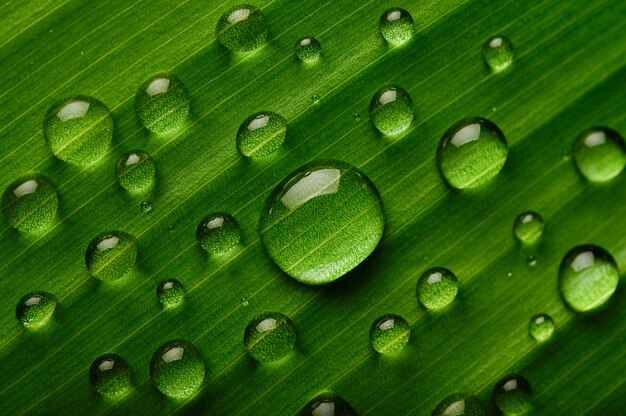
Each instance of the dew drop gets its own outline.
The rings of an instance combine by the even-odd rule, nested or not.
[[[464,393],[458,393],[448,396],[440,401],[438,405],[435,408],[432,414],[434,416],[484,416],[485,414],[484,408],[480,402],[475,396]]]
[[[522,414],[531,409],[531,401],[532,391],[530,383],[522,376],[518,374],[511,374],[501,379],[494,387],[492,395],[494,403],[504,414],[510,415]]]
[[[288,355],[294,348],[296,340],[296,334],[295,327],[292,321],[285,314],[274,312],[268,312],[255,317],[247,326],[244,335],[244,343],[250,355],[255,359],[261,362],[271,362],[279,360]]]
[[[127,274],[135,265],[137,254],[137,242],[135,238],[129,234],[119,231],[112,231],[102,233],[94,238],[88,246],[85,258],[87,268],[92,276],[100,280],[107,281],[117,280]]]
[[[142,211],[144,212],[148,212],[152,210],[153,206],[153,204],[151,200],[145,200],[141,202],[140,206]]]
[[[190,109],[190,96],[183,82],[177,76],[170,74],[158,74],[145,81],[140,87],[136,94],[135,101],[135,107],[137,115],[142,125],[147,129],[155,134],[164,135],[177,131],[184,125],[188,118]]]
[[[370,102],[369,109],[370,117],[375,127],[383,134],[389,136],[397,136],[404,132],[410,125],[414,117],[412,100],[407,91],[400,87],[394,86],[382,87],[375,95]]]
[[[626,144],[620,134],[613,130],[605,127],[596,127],[587,130],[578,136],[573,145],[573,156],[575,164],[581,174],[587,179],[592,182],[605,182],[615,177],[621,173],[626,164]]]
[[[19,179],[8,186],[3,195],[2,204],[4,214],[11,226],[22,232],[33,233],[39,232],[49,226],[56,216],[58,208],[58,195],[55,186],[47,179],[39,175],[27,175]]]
[[[196,231],[196,236],[199,243],[204,250],[211,254],[217,255],[224,254],[232,250],[240,242],[241,233],[239,225],[234,217],[228,213],[219,212],[210,215],[204,218],[199,224]]]
[[[417,287],[418,296],[420,303],[428,309],[435,310],[443,308],[450,304],[456,296],[458,291],[458,282],[456,277],[453,272],[445,268],[439,267],[429,269],[422,274],[418,282]]]
[[[483,45],[482,53],[487,65],[495,72],[499,72],[504,70],[512,64],[514,57],[513,45],[509,39],[503,36],[494,36],[487,40]]]
[[[309,64],[314,63],[319,60],[322,51],[320,42],[316,39],[311,37],[305,37],[300,39],[296,42],[295,49],[295,53],[298,59],[304,63]]]
[[[517,216],[514,223],[514,234],[517,239],[524,244],[532,245],[538,242],[542,235],[544,228],[544,220],[538,213],[530,211],[526,211]]]
[[[169,397],[180,400],[185,399],[197,392],[203,382],[206,370],[204,361],[200,353],[193,344],[184,340],[172,340],[167,342],[157,349],[152,358],[150,366],[150,371],[151,377],[155,386],[160,392]]]
[[[321,394],[320,394],[306,404],[299,414],[301,416],[357,416],[356,411],[352,408],[350,404],[340,397],[331,393],[326,392]]]
[[[116,174],[118,182],[120,186],[130,192],[140,192],[149,189],[153,184],[156,171],[156,165],[154,159],[146,152],[142,150],[133,150],[122,155],[119,159],[116,166]]]
[[[320,96],[317,94],[315,94],[311,96],[311,101],[315,104],[319,102],[320,100]]]
[[[157,297],[163,308],[168,309],[178,308],[183,304],[185,297],[185,290],[181,282],[175,279],[167,279],[160,282],[156,289]]]
[[[406,43],[415,34],[415,28],[413,18],[409,12],[400,8],[393,8],[384,12],[379,21],[379,28],[382,35],[389,44],[396,46]]]
[[[57,306],[57,299],[51,294],[46,292],[39,291],[29,293],[22,297],[17,304],[16,309],[16,318],[23,326],[29,329],[36,329],[46,324],[52,316]]]
[[[277,150],[285,140],[287,129],[287,122],[284,117],[276,113],[268,111],[263,111],[252,115],[245,120],[241,125],[237,133],[237,146],[240,153],[245,156],[253,158],[266,156]]]
[[[232,51],[239,52],[251,51],[260,47],[267,41],[268,27],[266,20],[261,10],[255,6],[249,5],[242,5],[230,9],[221,16],[217,24],[217,36],[221,44]]]
[[[537,260],[535,256],[533,255],[531,255],[527,257],[527,265],[531,268],[532,268],[536,267],[537,263]]]
[[[538,341],[545,341],[551,337],[555,329],[555,325],[553,320],[548,314],[541,313],[532,317],[529,324],[529,333],[531,337]]]
[[[91,383],[98,394],[108,399],[118,400],[124,397],[132,390],[131,373],[129,367],[124,359],[116,353],[107,353],[95,359],[90,367],[89,376]]]
[[[392,314],[388,314],[380,317],[373,322],[370,331],[370,342],[374,350],[382,354],[392,354],[397,353],[403,349],[409,341],[410,335],[410,327],[407,321],[403,318],[397,315]]]
[[[373,183],[357,168],[344,162],[328,160],[311,162],[289,174],[267,199],[259,223],[261,239],[268,254],[277,265],[291,277],[306,284],[326,284],[342,276],[359,264],[375,249],[382,236],[385,223],[382,201]]]
[[[249,305],[249,301],[247,297],[242,297],[240,301],[241,305],[243,306],[247,306]]]
[[[361,117],[360,113],[354,113],[354,115],[353,116],[356,121],[358,121],[362,118]]]

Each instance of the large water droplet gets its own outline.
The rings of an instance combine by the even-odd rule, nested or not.
[[[530,211],[521,213],[515,220],[514,225],[514,234],[517,239],[524,244],[534,244],[539,240],[543,232],[544,226],[544,220],[538,213]]]
[[[296,340],[296,333],[294,324],[287,316],[281,313],[273,312],[268,312],[254,318],[247,326],[244,335],[244,343],[250,355],[257,360],[261,362],[271,362],[279,360],[285,357],[293,350]]]
[[[616,290],[619,280],[619,272],[615,261],[609,252],[600,247],[592,245],[581,245],[570,250],[562,259],[559,271],[559,288],[564,301],[574,310],[578,312],[590,311],[600,307],[606,303]]]
[[[61,101],[51,107],[45,116],[43,131],[49,147],[54,155],[60,159],[71,164],[84,166],[95,162],[108,152],[113,134],[113,120],[109,109],[100,101],[94,98],[82,95],[78,95]]]
[[[410,336],[410,328],[408,322],[403,318],[397,315],[392,314],[388,314],[380,317],[373,322],[370,331],[370,342],[374,350],[383,354],[392,354],[400,351],[405,347],[409,340]]]
[[[150,366],[150,371],[151,377],[155,386],[160,392],[169,397],[176,399],[184,399],[190,397],[199,389],[203,382],[206,370],[204,361],[199,351],[190,342],[183,340],[173,340],[167,342],[157,349],[152,358]]]
[[[16,319],[25,327],[31,329],[35,329],[44,325],[50,320],[57,306],[57,299],[51,294],[46,292],[39,291],[29,293],[22,297],[17,304],[16,309]]]
[[[296,42],[295,49],[295,53],[298,58],[303,62],[309,64],[316,62],[320,58],[322,49],[320,43],[317,39],[310,37],[305,37],[300,39]]]
[[[92,276],[100,280],[107,281],[115,280],[120,278],[127,274],[135,265],[137,254],[137,243],[135,238],[129,234],[119,231],[111,231],[102,233],[94,238],[87,248],[85,259],[87,268]]]
[[[414,117],[413,104],[408,92],[400,87],[394,86],[388,86],[380,89],[374,96],[369,106],[369,111],[371,119],[375,127],[382,133],[388,136],[396,136],[404,132],[410,125]]]
[[[119,355],[112,353],[107,353],[94,360],[90,368],[89,375],[90,380],[97,393],[108,399],[117,400],[127,395],[132,390],[131,375],[130,370],[125,360]]]
[[[55,219],[58,208],[58,197],[57,190],[51,182],[42,176],[36,175],[28,175],[19,179],[8,186],[3,195],[2,204],[4,214],[11,226],[23,232],[38,232],[44,229]]]
[[[610,180],[620,174],[626,165],[626,144],[620,134],[613,130],[605,127],[596,127],[587,130],[577,137],[573,145],[573,157],[576,165],[581,174],[591,182],[602,182]]]
[[[495,72],[501,71],[507,68],[512,64],[514,57],[513,45],[509,39],[503,36],[494,36],[486,41],[483,46],[482,52],[487,65]]]
[[[175,279],[167,279],[162,281],[161,281],[157,287],[157,297],[159,301],[164,308],[169,309],[180,307],[183,304],[185,296],[185,290],[181,282]]]
[[[284,117],[276,113],[268,111],[263,111],[252,115],[245,120],[241,125],[237,133],[237,146],[240,153],[244,156],[253,158],[265,156],[277,150],[285,140],[287,129],[287,122]]]
[[[151,187],[154,181],[154,177],[156,172],[156,165],[153,158],[146,152],[142,150],[133,150],[122,155],[119,159],[116,166],[116,172],[118,183],[125,189],[131,192],[141,192]]]
[[[478,399],[472,395],[464,393],[458,393],[448,396],[439,402],[432,414],[434,416],[484,416],[485,414],[484,408]]]
[[[217,36],[221,44],[233,51],[240,52],[244,52],[256,49],[264,44],[267,40],[268,28],[265,18],[260,9],[255,6],[249,5],[242,5],[230,9],[221,16],[217,24]]]
[[[411,39],[415,32],[415,28],[413,18],[409,12],[400,8],[392,8],[383,13],[379,21],[379,28],[382,35],[387,42],[395,46],[400,45]]]
[[[442,267],[438,267],[429,269],[423,273],[418,281],[417,288],[418,296],[420,303],[429,309],[434,310],[443,308],[452,302],[456,296],[458,291],[458,282],[454,273],[447,269]]]
[[[241,235],[239,225],[234,217],[228,213],[218,212],[210,215],[204,218],[199,224],[196,231],[196,237],[202,248],[209,253],[216,255],[224,254],[230,251],[239,243]]]
[[[497,175],[503,167],[507,159],[508,150],[506,141],[503,132],[492,122],[483,118],[467,118],[456,123],[446,131],[440,142],[438,150],[438,160],[441,173],[451,186],[458,189],[473,188],[484,184]]]
[[[376,247],[382,236],[385,223],[382,201],[373,183],[358,169],[346,163],[337,161],[317,161],[305,165],[290,174],[267,199],[259,223],[262,242],[269,255],[280,268],[293,278],[307,284],[326,284],[342,276],[364,260]]]
[[[145,81],[136,93],[135,104],[136,111],[141,124],[154,133],[162,135],[174,132],[182,127],[188,119],[190,108],[190,99],[189,94],[183,82],[177,77],[171,74],[158,74]]]
[[[356,411],[342,398],[334,394],[325,392],[317,396],[305,405],[299,414],[301,416],[357,416]]]
[[[517,415],[522,414],[530,410],[531,406],[531,401],[532,391],[530,383],[522,376],[517,374],[511,374],[501,379],[494,387],[492,397],[495,405],[505,414]]]
[[[555,326],[553,319],[547,314],[542,313],[536,315],[531,318],[529,325],[529,333],[531,337],[538,341],[544,341],[550,338],[554,332]]]

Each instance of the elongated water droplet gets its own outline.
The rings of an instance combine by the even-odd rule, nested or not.
[[[305,405],[299,414],[301,416],[357,416],[356,412],[350,405],[350,404],[340,397],[331,393],[325,392],[317,396]]]
[[[290,276],[305,284],[326,284],[342,276],[364,260],[376,247],[382,236],[385,223],[382,201],[373,183],[358,169],[346,163],[337,161],[317,161],[305,165],[290,174],[267,199],[259,223],[262,242],[268,254],[277,265]]]
[[[268,28],[264,15],[256,6],[248,5],[242,5],[230,9],[221,16],[217,24],[217,36],[221,44],[233,51],[240,52],[250,51],[258,48],[264,44],[267,40]]]
[[[239,243],[241,235],[239,225],[234,217],[227,213],[220,212],[212,214],[204,218],[199,224],[196,231],[196,237],[202,248],[209,253],[216,255],[224,254],[230,251]]]
[[[126,361],[120,356],[114,353],[107,353],[95,359],[90,368],[89,375],[91,383],[98,394],[108,399],[118,400],[124,397],[132,390],[131,373]]]
[[[515,220],[514,225],[514,234],[517,239],[524,244],[535,244],[541,237],[544,227],[544,220],[538,213],[530,211],[521,213]]]
[[[295,49],[295,53],[298,59],[304,63],[309,64],[314,63],[319,60],[322,51],[320,42],[316,39],[311,37],[305,37],[300,39],[296,42]]]
[[[454,273],[447,269],[442,267],[430,268],[422,274],[418,282],[417,287],[418,296],[420,303],[429,309],[434,310],[443,308],[451,303],[457,295],[458,289],[458,282]]]
[[[184,340],[172,340],[167,342],[157,349],[152,358],[150,366],[150,371],[151,377],[155,386],[160,392],[169,397],[176,399],[185,399],[197,392],[203,382],[206,370],[204,361],[200,353],[193,344]]]
[[[451,186],[458,189],[473,188],[484,184],[494,178],[503,167],[507,159],[508,150],[506,141],[503,133],[495,124],[485,118],[467,118],[456,123],[446,131],[441,140],[438,149],[438,160],[441,173]]]
[[[294,348],[296,340],[296,333],[294,324],[287,316],[281,313],[273,312],[268,312],[254,318],[247,326],[244,335],[244,343],[250,355],[257,360],[261,362],[271,362],[279,360],[288,355]]]
[[[46,324],[52,316],[57,306],[57,299],[51,294],[46,292],[38,291],[25,294],[18,302],[16,308],[16,318],[23,326],[29,329],[36,329]]]
[[[92,276],[100,280],[107,281],[116,280],[127,274],[135,265],[137,254],[137,243],[135,238],[129,234],[119,231],[112,231],[102,233],[94,238],[87,248],[85,259],[87,268]]]
[[[510,40],[503,36],[494,36],[486,41],[483,46],[482,53],[487,64],[494,72],[498,72],[502,71],[510,66],[514,59],[514,53],[513,46]]]
[[[517,415],[522,414],[530,410],[532,403],[531,404],[532,391],[530,383],[522,376],[518,374],[511,374],[501,379],[494,387],[492,397],[495,405],[505,414]]]
[[[162,306],[167,309],[176,308],[182,306],[185,296],[185,290],[181,282],[175,279],[166,279],[159,283],[156,290],[158,299]]]
[[[116,166],[116,174],[118,182],[121,187],[131,192],[140,192],[149,189],[153,184],[156,171],[156,165],[153,158],[146,152],[142,150],[133,150],[122,155],[119,159]]]
[[[555,326],[553,319],[547,314],[542,313],[536,315],[531,318],[529,325],[529,333],[531,337],[538,341],[544,341],[550,338],[554,332]]]
[[[380,89],[374,96],[369,106],[369,111],[371,119],[375,127],[382,133],[388,136],[397,136],[404,132],[410,125],[414,117],[413,104],[408,92],[400,87],[394,86],[388,86]]]
[[[408,322],[403,318],[397,315],[392,314],[388,314],[380,317],[373,322],[370,331],[370,342],[373,349],[379,353],[386,354],[393,354],[402,350],[408,342],[410,337],[410,328]]]
[[[58,102],[49,109],[45,117],[43,131],[49,147],[54,155],[60,159],[71,164],[84,166],[94,163],[108,152],[113,137],[113,120],[109,109],[100,101],[94,98],[82,95],[78,95]]]
[[[277,150],[285,140],[287,129],[287,122],[284,117],[276,113],[268,111],[263,111],[252,115],[245,120],[241,125],[237,134],[237,146],[240,153],[245,156],[253,158],[265,156]]]
[[[573,145],[573,156],[576,166],[581,174],[587,179],[592,182],[605,182],[615,177],[621,173],[626,165],[626,144],[620,134],[613,130],[605,127],[597,127],[586,130],[578,136]]]
[[[150,131],[159,135],[163,135],[177,131],[185,124],[188,118],[190,109],[190,96],[183,82],[177,77],[171,74],[159,74],[152,77],[143,83],[136,94],[135,101],[135,107],[137,115],[142,125]]]
[[[58,196],[57,191],[53,184],[45,178],[39,175],[28,175],[19,179],[8,186],[3,195],[2,204],[4,214],[11,226],[22,232],[35,233],[39,232],[48,227],[56,217],[58,208]]]
[[[384,12],[381,17],[379,23],[379,28],[382,35],[389,44],[396,46],[406,43],[415,34],[415,28],[413,18],[409,12],[401,8],[393,8]]]
[[[484,408],[478,399],[472,395],[464,393],[458,393],[448,396],[439,402],[432,414],[434,416],[484,416],[485,414]]]

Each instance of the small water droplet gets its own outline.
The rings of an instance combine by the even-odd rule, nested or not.
[[[389,136],[397,136],[407,130],[414,118],[413,105],[411,98],[407,91],[398,86],[389,86],[382,88],[375,94],[370,103],[369,108],[370,117],[375,127],[383,134]]]
[[[249,301],[247,297],[242,297],[240,301],[241,305],[243,306],[247,306],[249,305]]]
[[[175,230],[175,226],[174,224],[170,224],[169,226],[168,224],[168,231],[173,232]]]
[[[483,51],[483,56],[488,66],[495,72],[503,71],[511,65],[514,59],[514,53],[513,46],[510,40],[503,36],[494,36],[486,41],[483,46],[482,53]]]
[[[250,355],[257,360],[261,362],[271,362],[279,360],[288,355],[294,348],[296,340],[296,333],[294,324],[287,316],[281,313],[273,312],[268,312],[255,317],[247,326],[244,335],[244,343]]]
[[[315,94],[311,96],[311,98],[312,102],[316,104],[317,103],[320,101],[320,96],[317,94]]]
[[[295,53],[298,58],[303,62],[307,64],[312,64],[319,60],[322,51],[320,42],[316,39],[311,37],[305,37],[300,39],[296,42],[295,49]]]
[[[180,129],[188,119],[190,108],[190,96],[183,82],[177,76],[170,74],[158,74],[145,81],[140,87],[136,94],[135,101],[135,107],[137,115],[142,125],[150,131],[157,134],[162,135],[168,134]]]
[[[43,131],[47,142],[53,154],[60,159],[71,164],[84,166],[94,163],[106,154],[109,150],[113,134],[113,121],[110,110],[100,101],[94,98],[82,95],[78,95],[58,102],[49,109],[45,117]]]
[[[98,394],[108,399],[119,400],[128,394],[132,390],[131,374],[130,370],[125,360],[117,354],[111,353],[107,353],[95,359],[91,365],[89,375],[91,383]]]
[[[242,5],[230,9],[221,16],[217,24],[217,36],[221,44],[233,51],[240,52],[250,51],[258,48],[264,44],[267,40],[268,28],[265,17],[259,8],[249,5]]]
[[[396,46],[406,43],[415,34],[415,28],[413,18],[409,12],[400,8],[392,8],[383,13],[379,21],[379,28],[382,35],[389,44]]]
[[[544,341],[550,338],[554,332],[555,326],[553,319],[549,315],[541,313],[532,317],[529,324],[529,333],[531,337],[538,341]]]
[[[417,287],[418,296],[420,303],[428,309],[435,310],[443,308],[450,304],[456,296],[458,291],[458,282],[454,273],[447,269],[442,267],[430,268],[422,274],[418,282]]]
[[[446,397],[438,403],[432,414],[434,416],[485,416],[485,411],[481,403],[475,396],[464,393],[457,393]]]
[[[437,157],[441,173],[451,186],[458,189],[474,188],[486,183],[495,177],[503,167],[507,159],[508,150],[506,140],[501,130],[492,122],[483,118],[467,118],[456,123],[445,132],[439,144]]]
[[[562,157],[563,161],[569,161],[571,157],[571,155],[570,151],[566,150],[564,152],[563,150]]]
[[[151,377],[155,386],[160,392],[169,397],[180,400],[185,399],[197,392],[204,380],[206,369],[204,361],[200,353],[193,344],[184,340],[172,340],[167,342],[157,349],[152,358],[150,366],[150,371]]]
[[[620,174],[626,165],[626,144],[620,134],[613,130],[605,127],[597,127],[586,130],[578,136],[573,145],[573,155],[576,166],[581,174],[587,179],[592,182],[605,182],[615,177]]]
[[[405,347],[409,340],[410,336],[410,328],[408,322],[403,318],[397,315],[392,314],[388,314],[380,317],[373,322],[370,331],[370,342],[374,350],[382,354],[391,354],[399,352]]]
[[[157,297],[162,306],[167,309],[179,308],[183,304],[185,296],[185,290],[181,282],[175,279],[167,279],[160,282],[156,289]]]
[[[495,405],[505,414],[509,414],[513,415],[522,414],[530,410],[531,406],[532,389],[530,383],[522,376],[518,374],[511,374],[501,379],[494,387],[492,397]]]
[[[88,246],[85,258],[87,268],[92,276],[100,280],[107,281],[116,280],[127,274],[135,265],[137,254],[137,242],[135,238],[129,234],[119,231],[112,231],[102,233],[94,238]]]
[[[559,289],[564,300],[574,311],[581,312],[591,311],[600,307],[606,303],[616,290],[619,280],[619,272],[615,261],[609,252],[600,247],[592,245],[582,245],[573,248],[563,257],[559,270]]]
[[[156,165],[153,158],[146,152],[142,150],[133,150],[122,155],[118,160],[116,167],[116,174],[118,182],[120,186],[130,192],[140,192],[150,188],[153,184],[156,171]]]
[[[298,415],[302,416],[357,416],[356,412],[343,398],[331,393],[326,392],[321,394],[320,394],[306,404]]]
[[[209,253],[216,255],[224,254],[230,251],[239,243],[241,235],[239,225],[234,217],[227,213],[220,212],[212,214],[204,218],[199,224],[196,231],[196,237],[202,248]]]
[[[51,294],[46,292],[39,291],[29,293],[22,297],[18,302],[16,308],[16,318],[23,326],[29,329],[36,329],[46,324],[52,316],[57,306],[57,299]]]
[[[151,200],[143,200],[140,205],[143,212],[148,212],[152,210],[153,206],[153,204]]]
[[[531,268],[532,268],[536,267],[537,263],[537,260],[535,256],[533,255],[531,255],[527,257],[527,265]]]
[[[517,216],[514,223],[514,234],[517,239],[524,244],[528,244],[529,245],[534,244],[541,238],[544,228],[544,221],[540,214],[530,211],[526,211]]]
[[[361,118],[361,117],[360,113],[355,113],[353,116],[356,121],[360,120]]]
[[[245,156],[253,158],[266,156],[277,150],[285,140],[287,131],[287,122],[285,118],[276,113],[268,111],[263,111],[249,116],[241,125],[237,133],[237,146],[240,153]]]
[[[513,276],[513,272],[512,271],[508,271],[507,273],[507,277],[511,277]]]
[[[54,185],[47,179],[39,175],[27,175],[19,179],[8,186],[3,195],[2,204],[4,214],[11,226],[22,232],[34,233],[39,232],[48,227],[55,218],[57,214],[58,206],[58,194]]]
[[[364,260],[376,247],[382,236],[385,223],[382,201],[373,183],[357,168],[344,162],[330,160],[313,162],[305,165],[288,175],[267,199],[259,223],[261,239],[268,254],[277,265],[290,276],[306,284],[326,284],[342,276]]]

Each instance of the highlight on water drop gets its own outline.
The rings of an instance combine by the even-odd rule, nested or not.
[[[126,362],[120,355],[113,353],[107,353],[95,359],[91,365],[89,372],[89,378],[92,385],[98,394],[107,399],[118,400],[126,396],[132,390],[131,373],[129,366]]]
[[[418,299],[422,305],[431,310],[439,310],[449,305],[455,298],[457,294],[459,285],[455,274],[451,271],[442,267],[436,267],[427,270],[423,273],[418,281],[417,287]]]
[[[275,312],[267,312],[254,318],[247,326],[244,333],[244,343],[250,355],[259,362],[273,362],[281,359],[285,357],[294,349],[296,341],[296,333],[295,326],[289,317],[281,313]]]
[[[145,128],[154,133],[160,135],[165,135],[179,130],[186,122],[188,118],[190,110],[190,97],[187,89],[182,81],[173,74],[162,73],[153,76],[144,82],[137,91],[135,99],[135,109],[140,122]]]
[[[574,161],[578,170],[585,178],[591,182],[606,182],[618,176],[623,170],[626,165],[626,144],[622,136],[614,130],[606,127],[594,127],[585,131],[578,136],[574,142],[572,152]]]
[[[370,103],[369,108],[370,117],[375,127],[383,134],[389,136],[397,136],[407,130],[411,123],[414,117],[413,105],[412,100],[407,91],[400,87],[396,86],[386,86],[377,91]]]
[[[179,400],[185,399],[196,393],[203,383],[206,371],[205,363],[200,353],[192,343],[178,339],[169,341],[164,344],[155,351],[150,364],[150,374],[155,387],[162,393],[171,398]]]
[[[287,120],[279,114],[269,111],[263,111],[251,115],[242,123],[237,133],[237,148],[242,155],[252,158],[267,156],[277,150],[285,140],[287,131]]]
[[[415,32],[415,28],[413,19],[410,13],[404,9],[400,8],[392,8],[383,13],[379,21],[379,29],[384,39],[390,44],[394,46],[402,45],[411,39]]]
[[[484,408],[480,401],[473,395],[465,393],[456,393],[442,399],[435,408],[432,413],[433,416],[484,416],[485,412]]]
[[[196,237],[201,247],[210,254],[217,255],[226,254],[235,248],[239,242],[241,237],[241,233],[239,225],[235,218],[229,213],[219,212],[206,216],[199,224],[196,231]]]
[[[540,239],[543,233],[544,227],[544,221],[540,214],[532,211],[526,211],[517,216],[514,223],[514,235],[522,244],[531,245],[537,243]]]
[[[146,152],[142,150],[133,150],[123,154],[118,160],[116,167],[116,174],[118,182],[122,188],[133,193],[145,191],[153,185],[156,172],[156,165],[154,159]]]
[[[86,252],[85,259],[87,269],[94,278],[105,281],[110,281],[119,279],[126,275],[135,265],[137,254],[137,241],[133,236],[127,233],[119,231],[108,231],[100,234],[93,239],[89,245]]]
[[[17,320],[25,327],[28,329],[37,329],[49,322],[56,308],[58,303],[55,297],[51,293],[40,291],[32,292],[25,295],[18,301],[15,312]]]
[[[302,62],[306,64],[312,64],[318,61],[321,55],[322,50],[320,42],[316,39],[312,37],[305,37],[298,40],[295,45],[295,53],[297,58]]]
[[[247,52],[258,48],[264,44],[267,40],[268,32],[268,26],[265,18],[262,12],[258,7],[251,5],[241,5],[232,8],[225,12],[220,18],[217,24],[217,37],[221,44],[232,51],[239,52]]]
[[[298,416],[357,416],[357,413],[349,403],[338,395],[328,392],[323,392],[315,397],[304,406]]]
[[[554,332],[555,328],[555,324],[552,318],[548,315],[544,313],[540,313],[532,317],[529,323],[529,333],[532,338],[538,341],[544,341],[550,338]]]
[[[379,353],[384,354],[392,354],[397,353],[405,347],[409,341],[410,335],[410,327],[407,321],[400,316],[393,314],[387,314],[380,317],[373,322],[370,331],[370,342],[373,349]]]
[[[56,217],[59,203],[57,190],[53,184],[43,176],[33,174],[24,176],[10,184],[4,192],[2,200],[2,206],[4,214],[10,226],[22,232],[31,233],[37,233],[48,227]]]
[[[499,409],[505,414],[517,415],[526,413],[532,408],[532,391],[531,386],[527,379],[518,374],[511,374],[500,379],[493,388],[492,398],[495,405]]]
[[[483,45],[482,53],[486,63],[495,72],[500,72],[510,67],[514,59],[514,51],[512,42],[504,36],[498,35],[499,36],[494,36],[488,39]]]
[[[156,291],[158,300],[165,309],[175,309],[180,307],[183,305],[185,297],[185,289],[181,282],[172,278],[161,281],[157,287]]]

